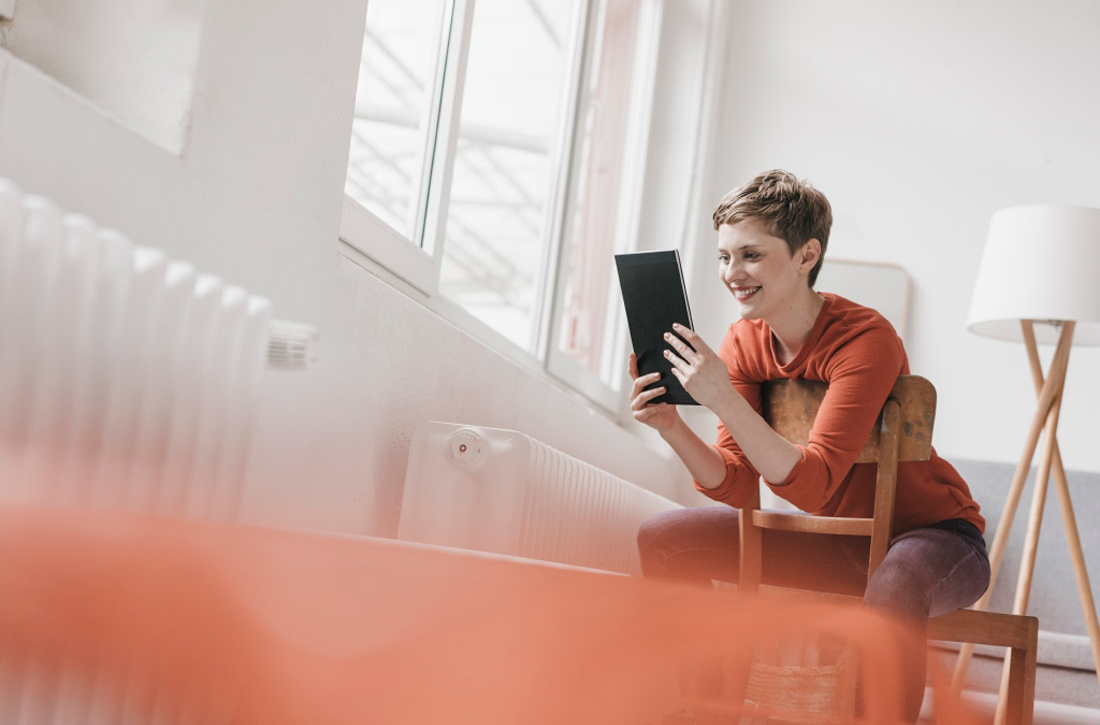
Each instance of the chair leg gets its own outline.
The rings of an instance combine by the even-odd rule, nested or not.
[[[1006,698],[998,704],[998,710],[995,722],[1011,725],[1032,725],[1034,708],[1035,666],[1035,647],[1023,648],[1014,648],[1007,649],[1008,665],[1008,678]]]

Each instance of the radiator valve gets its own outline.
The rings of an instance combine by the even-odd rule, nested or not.
[[[311,325],[280,320],[274,320],[270,322],[268,348],[268,363],[271,367],[290,370],[299,370],[311,367],[317,360],[316,344],[320,336],[317,328]]]
[[[459,467],[471,470],[478,466],[483,446],[482,436],[475,430],[468,428],[462,428],[451,435],[448,441],[448,448],[451,459]]]

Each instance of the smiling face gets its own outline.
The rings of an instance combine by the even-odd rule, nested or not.
[[[769,233],[764,223],[755,219],[747,219],[736,223],[720,225],[718,231],[718,256],[720,277],[739,303],[742,319],[762,319],[772,324],[795,311],[812,293],[808,280],[810,271],[820,256],[820,246],[814,238],[792,254],[786,241]]]

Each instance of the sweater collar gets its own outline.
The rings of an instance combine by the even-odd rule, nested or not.
[[[798,352],[791,361],[785,364],[781,364],[778,352],[776,338],[770,327],[765,324],[772,360],[779,369],[787,373],[791,373],[799,369],[805,361],[822,336],[827,318],[827,313],[836,297],[830,293],[819,293],[824,300],[809,334]]]

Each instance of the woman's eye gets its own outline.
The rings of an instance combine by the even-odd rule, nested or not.
[[[748,252],[744,254],[744,258],[750,260],[751,260],[755,259],[759,257],[759,253],[750,252]]]

